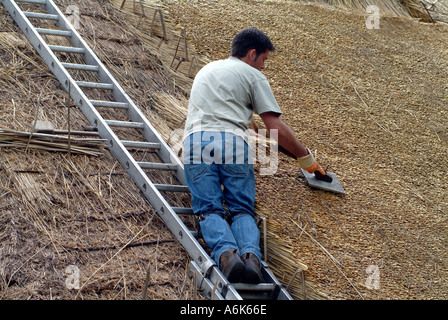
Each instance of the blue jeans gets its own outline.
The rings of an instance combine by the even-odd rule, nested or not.
[[[250,148],[241,137],[226,132],[196,132],[187,137],[184,141],[184,163],[186,180],[192,196],[192,206],[196,215],[200,216],[200,225],[203,236],[212,251],[212,257],[219,266],[219,259],[222,253],[229,249],[236,249],[240,255],[250,252],[256,255],[261,262],[261,253],[259,245],[260,233],[256,224],[254,208],[255,198],[255,182],[254,171]],[[224,204],[228,211],[228,219],[226,219],[226,211],[222,205]]]

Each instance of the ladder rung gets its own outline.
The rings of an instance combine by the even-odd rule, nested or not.
[[[243,291],[262,292],[270,292],[275,290],[276,286],[276,284],[272,283],[249,284],[245,283],[233,283],[232,286],[238,291]]]
[[[23,2],[27,3],[40,4],[44,5],[46,4],[46,0],[16,0],[16,2]]]
[[[76,84],[81,87],[93,88],[98,89],[102,89],[113,90],[114,86],[113,84],[104,83],[92,82],[80,81],[76,81]]]
[[[59,20],[59,16],[58,15],[42,13],[28,12],[24,11],[26,12],[23,12],[26,17],[31,18],[43,19],[52,20]]]
[[[176,207],[172,207],[173,211],[177,214],[192,215],[194,214],[193,209],[191,208]]]
[[[159,149],[161,148],[161,144],[160,143],[146,142],[135,141],[131,141],[121,140],[122,144],[126,147],[142,148],[151,149]]]
[[[36,31],[41,34],[51,35],[64,36],[68,37],[72,36],[72,35],[71,31],[60,30],[52,29],[40,28],[36,28]]]
[[[47,46],[52,50],[54,51],[58,51],[70,53],[85,53],[85,49],[84,48],[72,47],[62,46],[52,45]]]
[[[119,108],[126,109],[129,107],[128,103],[119,102],[109,101],[94,100],[90,100],[91,104],[98,107],[104,107]]]
[[[171,170],[175,171],[178,170],[178,166],[176,164],[166,163],[159,163],[141,162],[137,162],[138,165],[143,169],[152,169],[167,170]]]
[[[135,122],[122,121],[110,120],[105,120],[106,123],[110,126],[120,127],[131,128],[135,128],[142,129],[144,128],[144,124],[143,123]]]
[[[188,186],[183,185],[179,185],[161,184],[155,184],[155,186],[159,191],[163,191],[180,192],[189,192],[189,190]]]
[[[85,96],[80,87],[94,88],[112,90],[114,97],[121,101],[90,100],[80,109],[88,119],[96,111],[92,106],[127,109],[130,121],[104,120],[98,115],[95,120],[95,128],[100,122],[108,128],[97,127],[99,133],[104,140],[110,140],[110,150],[117,160],[125,160],[129,175],[136,184],[146,191],[149,182],[153,191],[176,192],[189,192],[183,173],[183,164],[177,160],[167,160],[175,153],[161,140],[150,140],[149,137],[158,137],[157,131],[147,124],[147,120],[127,97],[124,91],[107,72],[87,44],[80,39],[73,39],[79,36],[70,26],[59,28],[51,27],[34,28],[26,18],[35,19],[43,19],[65,24],[65,18],[54,3],[49,0],[0,0],[15,21],[21,28],[25,27],[25,35],[28,39],[37,49],[44,60],[52,65],[56,76],[62,84],[72,81],[61,74],[55,63],[65,68],[70,69],[101,72],[103,77],[95,82],[83,81],[76,81],[76,96],[81,95],[80,105]],[[194,241],[192,236],[196,238],[202,236],[200,231],[190,231],[187,227],[175,214],[194,214],[192,207],[168,207],[168,213],[164,212],[166,201],[159,192],[144,192],[144,196],[150,203],[154,203],[160,211],[160,216],[170,230],[175,232],[180,242],[195,260],[191,264],[190,270],[198,273],[198,288],[207,294],[211,294],[211,290],[217,289],[215,298],[239,298],[244,296],[256,298],[276,299],[281,291],[281,298],[291,298],[267,268],[267,264],[262,263],[266,282],[255,285],[238,283],[230,284],[219,272],[215,272],[216,265],[202,248],[200,243]],[[136,162],[124,147],[156,149],[164,162],[160,163],[144,162]],[[119,143],[120,148],[116,148],[117,142],[114,132],[108,126],[140,129],[148,141],[130,141],[124,140]],[[149,180],[152,172],[146,172],[142,169],[170,170],[174,172],[179,181],[179,185],[161,184],[154,184]],[[89,62],[71,63],[63,63],[53,59],[54,55],[48,56],[48,50],[79,54],[86,54],[90,57]],[[69,45],[46,45],[40,36],[36,44],[36,33],[47,35],[70,37],[78,47]],[[24,11],[17,7],[17,2],[45,5],[47,13]],[[30,32],[29,28],[35,29],[35,32]],[[218,282],[220,286],[214,287]],[[147,183],[141,184],[142,180]]]
[[[256,300],[260,301],[262,300],[267,301],[272,300],[276,300],[278,299],[273,299],[273,293],[260,292],[258,293],[246,292],[242,291],[244,292],[238,292],[242,299],[245,300]]]
[[[67,69],[72,69],[90,71],[99,71],[99,67],[94,65],[77,64],[73,63],[62,63],[62,67],[63,66]]]

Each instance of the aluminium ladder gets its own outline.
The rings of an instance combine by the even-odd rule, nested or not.
[[[188,253],[191,259],[189,270],[196,280],[199,291],[203,292],[206,298],[220,300],[264,299],[281,300],[292,300],[292,298],[271,272],[266,262],[262,261],[262,272],[266,283],[257,284],[229,283],[196,238],[198,232],[189,230],[180,218],[179,214],[193,214],[192,208],[174,207],[170,206],[161,191],[180,192],[188,192],[184,175],[184,165],[122,88],[52,0],[0,0],[13,19],[68,93],[87,119],[96,129],[101,137],[107,141],[107,147],[124,168],[145,197]],[[143,169],[166,170],[174,175],[181,185],[154,184]],[[136,161],[127,148],[141,148],[154,150],[163,162],[160,163]],[[137,129],[145,141],[120,140],[117,133],[113,131],[112,127],[131,128]],[[107,120],[102,117],[96,107],[104,107],[110,110],[124,110],[130,121]],[[95,72],[100,82],[76,81],[68,71],[70,69]],[[112,94],[114,101],[98,100],[90,100],[82,88],[105,90]],[[54,52],[59,52],[80,55],[85,63],[80,64],[61,62]],[[41,35],[61,36],[69,40],[71,46],[49,45]],[[31,23],[32,19],[53,21],[58,29],[38,28]],[[44,12],[23,11],[18,3],[38,5]]]

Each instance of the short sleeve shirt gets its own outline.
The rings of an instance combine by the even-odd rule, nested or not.
[[[229,57],[228,59],[211,62],[202,68],[197,74],[193,83],[189,101],[188,112],[184,133],[184,139],[193,132],[202,131],[223,131],[230,132],[243,137],[247,142],[249,138],[248,127],[251,122],[253,113],[260,114],[268,112],[282,113],[273,93],[267,79],[262,72],[235,57]]]

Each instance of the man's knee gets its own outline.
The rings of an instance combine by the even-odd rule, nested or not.
[[[255,220],[256,220],[253,214],[248,212],[242,211],[230,216],[228,220],[229,224],[231,224],[237,220],[243,217],[245,217],[249,216]]]

